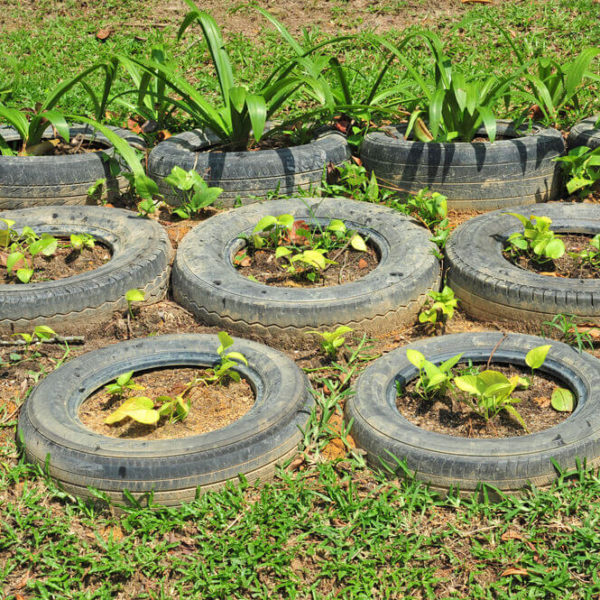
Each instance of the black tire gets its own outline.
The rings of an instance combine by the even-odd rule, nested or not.
[[[125,178],[111,176],[108,159],[114,156],[114,149],[107,138],[87,125],[75,125],[69,128],[71,137],[81,133],[85,139],[93,139],[106,147],[106,151],[60,156],[19,157],[7,156],[0,156],[0,210],[17,209],[39,206],[70,205],[78,205],[96,202],[88,194],[88,190],[98,179],[107,178],[106,188],[109,199],[126,190],[129,184]],[[145,145],[143,139],[129,131],[111,126],[113,131],[135,148],[145,150]],[[16,130],[10,127],[0,127],[0,134],[8,141],[19,141],[20,137]],[[126,164],[117,157],[122,170],[127,170]],[[49,138],[51,134],[49,129],[44,136]]]
[[[440,276],[440,266],[433,254],[435,247],[429,240],[429,233],[410,219],[388,208],[341,198],[277,200],[248,206],[217,215],[193,229],[180,243],[174,265],[172,284],[174,298],[204,322],[246,335],[254,335],[260,338],[285,339],[295,345],[301,343],[303,331],[314,329],[331,329],[343,323],[359,331],[381,333],[411,323],[424,301],[428,291],[437,288]],[[276,287],[254,282],[238,274],[232,263],[233,256],[244,244],[238,235],[249,234],[264,215],[294,214],[295,218],[327,225],[331,218],[343,219],[348,227],[364,234],[379,248],[380,264],[364,277],[349,284],[329,287],[302,288]]]
[[[571,129],[567,138],[567,147],[569,150],[580,146],[587,146],[594,149],[600,146],[600,130],[595,126],[600,116],[600,115],[596,115],[587,118],[577,124]]]
[[[364,166],[374,172],[380,182],[403,193],[412,194],[426,187],[447,196],[449,208],[460,210],[488,210],[536,203],[554,199],[560,194],[560,166],[553,159],[564,154],[564,144],[560,131],[534,126],[531,131],[515,130],[508,121],[498,121],[498,135],[513,138],[495,141],[492,145],[488,142],[425,143],[405,140],[403,134],[406,126],[384,128],[383,132],[368,133],[362,145],[360,156]]]
[[[157,302],[165,296],[168,286],[170,261],[172,250],[165,230],[156,222],[138,217],[130,211],[100,207],[86,206],[82,207],[40,207],[0,213],[0,217],[14,220],[17,231],[28,225],[37,233],[49,233],[58,236],[74,233],[88,233],[112,249],[112,259],[97,269],[59,280],[25,284],[0,284],[0,332],[28,331],[34,326],[43,324],[56,328],[59,333],[91,327],[110,319],[114,311],[128,309],[124,295],[130,288],[139,288],[145,292],[146,304]]]
[[[502,210],[473,218],[459,226],[450,237],[446,246],[446,252],[448,271],[447,282],[460,300],[460,306],[474,317],[486,320],[506,320],[535,323],[552,319],[557,313],[571,313],[591,321],[600,322],[600,281],[596,279],[571,279],[546,276],[517,267],[506,260],[501,254],[509,235],[517,231],[522,231],[522,226],[516,218],[504,215]],[[552,218],[552,229],[557,232],[600,233],[600,209],[597,205],[556,203],[542,206],[516,208],[512,210],[527,217],[531,215],[546,216]]]
[[[245,203],[253,202],[275,191],[283,195],[290,195],[300,190],[320,185],[324,168],[329,162],[338,165],[351,158],[351,154],[345,136],[335,130],[328,130],[320,134],[310,143],[298,146],[273,150],[249,151],[207,152],[206,148],[219,142],[219,138],[209,132],[194,130],[173,136],[158,144],[151,152],[148,159],[148,173],[156,182],[166,201],[173,205],[180,205],[181,199],[164,180],[175,165],[187,170],[195,169],[209,185],[224,188],[217,202],[231,208],[238,197]]]
[[[30,395],[20,413],[18,435],[24,446],[27,459],[48,468],[50,475],[62,484],[68,492],[92,499],[88,486],[97,488],[117,504],[127,503],[122,491],[127,490],[136,498],[154,491],[153,501],[164,506],[194,500],[198,487],[203,491],[219,488],[242,472],[249,480],[271,476],[276,463],[292,455],[301,440],[301,428],[306,425],[313,403],[308,380],[295,363],[280,352],[251,341],[236,339],[233,349],[246,355],[250,366],[241,365],[236,369],[249,380],[255,391],[256,402],[249,412],[231,425],[203,434],[180,439],[149,441],[106,437],[86,428],[78,418],[78,409],[89,395],[124,372],[174,366],[211,366],[220,361],[215,349],[220,345],[217,336],[189,334],[154,337],[124,342],[85,354],[72,360],[46,377]]]
[[[490,484],[505,492],[515,492],[530,483],[541,486],[551,483],[557,476],[551,460],[555,460],[562,469],[573,469],[578,458],[590,466],[598,464],[600,455],[600,361],[588,354],[580,354],[565,344],[527,335],[509,334],[504,341],[501,333],[484,332],[449,335],[420,341],[397,349],[377,360],[362,373],[357,382],[355,392],[346,405],[346,419],[352,422],[352,435],[358,446],[366,450],[368,462],[376,468],[382,466],[382,461],[394,466],[394,458],[406,460],[407,466],[418,478],[441,490],[457,487],[464,491],[475,490],[479,481]],[[411,423],[401,415],[396,406],[396,381],[402,385],[417,376],[418,371],[406,358],[407,347],[421,352],[432,362],[439,363],[461,352],[464,360],[486,363],[493,350],[493,363],[509,363],[525,366],[524,355],[534,347],[548,343],[552,345],[542,371],[559,379],[564,387],[570,388],[577,395],[577,406],[572,415],[560,424],[538,433],[517,437],[486,439],[462,438],[428,431]]]

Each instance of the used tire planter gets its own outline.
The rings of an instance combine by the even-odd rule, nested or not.
[[[409,218],[389,208],[341,198],[278,200],[245,206],[213,217],[193,229],[179,245],[173,269],[172,284],[174,298],[203,322],[245,335],[284,339],[293,344],[302,343],[304,331],[316,329],[327,330],[343,324],[367,333],[382,333],[412,322],[430,290],[438,287],[441,267],[432,252],[436,247],[429,240],[429,233]],[[343,220],[348,228],[356,230],[377,247],[380,261],[377,267],[360,279],[339,286],[304,288],[276,287],[252,281],[239,274],[233,266],[233,257],[245,244],[239,234],[249,234],[264,215],[293,214],[295,218],[326,226],[332,218]]]
[[[112,257],[110,261],[96,269],[58,280],[24,284],[0,284],[0,332],[28,331],[37,325],[50,325],[60,333],[94,326],[110,319],[115,311],[128,309],[124,294],[133,287],[144,291],[146,304],[157,302],[165,296],[168,286],[170,261],[172,250],[165,230],[156,222],[138,217],[130,211],[102,207],[85,206],[81,207],[38,207],[0,213],[0,217],[15,221],[15,230],[29,225],[37,234],[49,233],[57,237],[77,233],[89,233],[112,250]]]
[[[351,153],[344,135],[334,130],[322,131],[311,143],[293,147],[269,150],[251,151],[206,151],[210,147],[220,142],[215,134],[196,129],[173,136],[158,144],[151,152],[148,159],[148,174],[157,182],[160,192],[169,204],[179,205],[182,199],[164,180],[175,166],[188,170],[196,170],[210,186],[218,186],[224,190],[217,201],[230,208],[238,197],[247,202],[251,198],[263,198],[273,191],[284,195],[290,195],[301,189],[307,189],[312,185],[320,185],[324,168],[329,162],[338,165],[351,158]]]
[[[571,129],[567,138],[567,146],[569,150],[576,147],[583,146],[587,146],[594,149],[600,146],[600,130],[596,125],[600,116],[600,115],[596,115],[587,118],[577,124]]]
[[[531,483],[540,487],[551,483],[557,476],[552,459],[563,469],[574,468],[578,459],[590,466],[598,464],[600,455],[600,361],[587,353],[580,354],[569,346],[534,336],[511,334],[504,339],[501,333],[484,332],[448,335],[420,341],[397,349],[377,360],[362,373],[357,381],[355,395],[350,398],[346,406],[346,420],[352,420],[352,435],[358,446],[366,450],[368,462],[376,468],[382,466],[382,461],[393,466],[395,457],[406,462],[408,468],[420,479],[441,490],[457,487],[466,492],[475,490],[479,482],[488,483],[505,492],[515,492]],[[402,385],[418,376],[418,369],[406,359],[406,349],[411,348],[422,352],[427,359],[437,364],[463,351],[463,360],[486,363],[493,350],[493,363],[508,363],[525,367],[526,351],[543,344],[552,345],[541,371],[557,378],[577,396],[577,407],[563,423],[537,433],[515,437],[478,439],[459,437],[427,431],[411,423],[401,415],[396,406],[396,381]]]
[[[542,202],[556,198],[560,192],[560,165],[552,160],[564,153],[564,144],[561,133],[554,129],[535,126],[530,131],[524,128],[515,130],[509,121],[497,121],[497,135],[511,138],[498,140],[493,143],[481,142],[426,143],[403,139],[406,126],[390,127],[367,135],[362,145],[360,156],[364,166],[374,172],[380,182],[404,193],[413,194],[426,187],[448,197],[448,208],[460,210],[480,210],[485,211]],[[485,130],[481,129],[479,133],[485,136]]]
[[[60,156],[0,156],[0,210],[17,209],[39,206],[70,205],[79,205],[89,203],[88,189],[99,179],[107,178],[106,188],[109,198],[128,188],[129,182],[121,176],[115,178],[110,173],[108,158],[115,156],[123,170],[127,170],[126,164],[115,153],[112,145],[106,137],[88,126],[74,126],[70,127],[71,138],[81,133],[86,140],[92,140],[106,147],[104,151]],[[143,139],[129,131],[111,126],[113,131],[136,149],[145,150],[145,145]],[[1,127],[2,135],[7,141],[19,141],[20,137],[16,130],[10,127]],[[51,137],[50,129],[43,137]]]
[[[473,218],[459,226],[450,237],[445,249],[448,269],[447,282],[460,300],[460,306],[473,317],[485,320],[507,320],[538,323],[552,318],[559,313],[571,313],[587,321],[600,322],[600,279],[580,279],[551,277],[528,271],[512,264],[501,255],[509,235],[523,229],[519,221],[498,211]],[[557,232],[588,233],[594,235],[600,232],[600,207],[592,204],[558,203],[531,207],[524,207],[512,210],[527,217],[531,215],[547,216],[552,219],[552,230]]]
[[[126,503],[125,489],[138,499],[153,492],[153,501],[164,506],[194,500],[198,488],[203,491],[219,488],[242,473],[250,480],[263,479],[272,474],[276,463],[294,454],[301,439],[300,428],[305,427],[314,403],[308,380],[292,360],[275,350],[251,341],[235,339],[234,349],[247,356],[249,367],[241,364],[235,369],[250,381],[255,393],[255,403],[248,413],[230,425],[204,434],[178,439],[144,440],[113,438],[99,434],[84,426],[78,416],[79,408],[92,393],[125,372],[180,366],[212,366],[220,361],[216,349],[220,343],[216,335],[183,334],[154,337],[118,343],[77,357],[49,375],[36,387],[21,410],[18,427],[18,436],[25,449],[27,459],[44,467],[70,493],[87,498],[95,498],[87,486],[96,488],[118,504]]]

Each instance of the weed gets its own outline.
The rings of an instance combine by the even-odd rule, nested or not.
[[[524,233],[516,232],[510,235],[507,240],[510,245],[509,251],[518,254],[524,254],[536,262],[543,262],[554,259],[560,258],[565,252],[565,247],[562,241],[550,228],[552,221],[549,217],[531,215],[529,219],[520,214],[508,212],[504,214],[517,218],[524,226]]]
[[[133,288],[126,292],[125,296],[128,306],[128,314],[131,319],[135,318],[133,311],[133,302],[143,302],[145,299],[145,293],[141,290]]]
[[[340,326],[333,331],[318,332],[320,331],[308,331],[307,334],[315,334],[321,337],[320,343],[323,350],[330,358],[335,358],[336,355],[339,349],[345,342],[345,335],[352,332],[354,330],[347,326]]]
[[[427,302],[426,307],[421,310],[418,317],[419,323],[430,323],[434,325],[440,321],[444,326],[454,315],[454,310],[458,303],[458,299],[455,298],[453,290],[449,286],[445,285],[441,292],[431,291],[427,293],[431,300]]]
[[[560,334],[560,340],[568,344],[578,348],[580,354],[587,345],[588,349],[593,350],[594,346],[592,337],[588,331],[583,332],[579,330],[576,320],[576,316],[572,314],[559,313],[553,317],[551,321],[544,321],[542,324],[542,335],[546,336],[545,326],[551,327],[557,330]]]
[[[187,172],[178,166],[174,166],[170,174],[165,178],[165,182],[169,184],[172,188],[183,192],[184,196],[181,207],[174,210],[175,214],[183,219],[187,219],[213,204],[223,191],[221,187],[209,187],[201,176],[193,169]]]
[[[554,160],[562,163],[562,169],[568,179],[566,185],[567,193],[572,194],[578,192],[579,197],[584,198],[592,191],[596,183],[600,178],[600,148],[591,149],[585,146],[580,146],[570,150],[566,156],[557,157]]]

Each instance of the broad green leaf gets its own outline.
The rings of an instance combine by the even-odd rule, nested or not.
[[[120,421],[128,417],[143,424],[154,424],[159,421],[160,416],[158,411],[153,409],[154,403],[149,397],[133,397],[128,399],[104,420],[105,424],[112,424]]]
[[[509,379],[505,375],[498,371],[492,370],[485,370],[478,374],[478,379],[487,387],[499,384],[510,385]]]
[[[410,363],[417,367],[417,368],[422,369],[423,365],[425,362],[425,356],[420,352],[413,349],[406,349],[406,356]]]
[[[265,217],[261,218],[253,230],[253,233],[258,233],[276,225],[277,223],[277,217],[270,215],[266,215]]]
[[[552,259],[557,259],[564,255],[565,250],[565,246],[562,240],[557,238],[553,238],[546,246],[545,251],[546,256]]]
[[[31,279],[32,278],[34,273],[33,269],[29,268],[21,268],[17,270],[16,274],[18,279],[23,283],[28,283]]]
[[[294,220],[294,219],[293,215],[289,214],[282,214],[277,217],[277,223],[289,229],[293,226]]]
[[[358,251],[365,252],[367,251],[367,247],[365,242],[363,238],[358,234],[354,234],[352,238],[351,239],[350,244],[354,249]]]
[[[34,333],[39,339],[44,340],[48,340],[57,335],[55,331],[48,326],[43,325],[39,325],[34,328]]]
[[[323,254],[315,250],[307,250],[300,254],[298,259],[306,263],[319,269],[324,269],[326,265],[326,260]]]
[[[228,348],[232,346],[234,342],[233,338],[225,331],[220,331],[217,335],[220,342],[220,346],[218,347],[217,352],[220,356]]]
[[[505,214],[516,218],[525,226],[528,224],[529,220],[524,216],[520,214],[516,213],[508,212],[507,212],[501,214]]]
[[[119,386],[125,386],[131,379],[134,373],[134,370],[124,373],[118,377],[116,381]]]
[[[429,389],[435,388],[447,380],[447,376],[443,373],[439,372],[428,378],[427,387]]]
[[[572,412],[574,408],[575,404],[574,397],[573,393],[568,389],[557,387],[553,392],[551,398],[551,404],[554,409],[560,412]]]
[[[337,219],[332,219],[329,223],[327,227],[328,232],[329,231],[345,233],[346,229],[345,223],[341,220]]]
[[[460,353],[456,355],[447,360],[440,364],[439,369],[440,367],[440,370],[446,373],[453,367],[458,363],[463,354],[464,353]]]
[[[230,352],[227,354],[227,358],[232,360],[236,360],[243,363],[247,365],[248,363],[246,358],[242,353],[238,352]]]
[[[246,104],[248,113],[252,127],[252,133],[255,140],[259,142],[264,133],[267,117],[267,106],[264,97],[250,93],[246,98]]]
[[[24,254],[19,251],[10,253],[6,260],[6,268],[9,273],[12,271],[15,266],[19,261],[24,260]]]
[[[532,370],[540,368],[544,363],[547,355],[552,345],[543,345],[532,349],[527,354],[525,358],[526,363]]]
[[[128,303],[135,302],[143,302],[145,299],[145,295],[143,291],[135,288],[126,291],[125,298]]]
[[[455,385],[461,390],[469,394],[476,396],[480,395],[479,389],[477,383],[477,376],[473,375],[465,375],[463,376],[455,377],[454,380]]]
[[[293,251],[284,246],[280,246],[276,248],[275,257],[279,258],[290,255]]]

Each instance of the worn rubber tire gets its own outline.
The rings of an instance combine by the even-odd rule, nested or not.
[[[218,142],[219,138],[210,132],[195,130],[173,136],[158,144],[151,152],[148,159],[148,173],[156,182],[166,201],[173,205],[180,205],[181,199],[164,180],[175,165],[187,170],[195,169],[210,186],[218,186],[224,190],[217,200],[224,206],[231,207],[239,196],[244,204],[253,202],[276,191],[283,195],[290,195],[300,190],[320,185],[324,167],[330,163],[338,165],[351,158],[351,154],[345,136],[331,129],[321,133],[310,143],[298,146],[272,150],[250,151],[206,152],[205,148]]]
[[[96,269],[58,280],[25,284],[0,284],[0,332],[27,331],[37,325],[49,325],[60,333],[90,328],[110,319],[115,311],[128,309],[124,295],[130,288],[138,288],[144,291],[147,305],[162,300],[168,288],[169,267],[172,251],[166,231],[156,222],[138,217],[132,212],[119,209],[89,206],[31,208],[0,213],[0,217],[14,220],[17,231],[27,224],[38,234],[68,235],[72,233],[89,233],[112,249],[112,260]]]
[[[355,393],[346,404],[346,419],[353,422],[351,434],[358,446],[366,450],[368,462],[376,468],[382,466],[382,460],[393,466],[393,456],[406,462],[407,466],[418,478],[441,490],[457,487],[464,492],[476,489],[478,482],[488,483],[505,492],[515,492],[531,483],[541,487],[550,483],[558,476],[550,459],[555,459],[562,469],[575,468],[577,458],[591,466],[600,462],[600,361],[587,353],[580,354],[565,344],[529,335],[509,334],[504,340],[501,332],[455,334],[427,339],[397,349],[372,363],[360,376],[356,384]],[[534,347],[548,343],[552,345],[544,365],[540,370],[555,377],[576,394],[579,403],[571,416],[558,425],[538,433],[508,438],[478,439],[459,437],[428,431],[411,423],[401,415],[396,406],[396,381],[403,385],[418,375],[418,370],[406,359],[406,349],[412,348],[423,353],[427,359],[437,364],[461,352],[464,360],[485,363],[493,351],[493,363],[511,363],[525,367],[524,355]]]
[[[570,149],[581,146],[587,146],[594,149],[600,146],[600,130],[594,126],[600,117],[600,115],[596,115],[587,118],[578,123],[571,129],[567,138],[567,148]]]
[[[174,298],[204,322],[246,335],[253,335],[262,339],[285,340],[294,345],[301,343],[304,331],[315,329],[326,330],[344,324],[368,333],[382,333],[412,322],[430,290],[437,288],[440,276],[440,265],[432,253],[436,246],[429,240],[429,233],[410,219],[388,208],[341,198],[278,200],[250,205],[220,214],[194,228],[179,245],[173,269],[172,284]],[[307,288],[274,287],[251,281],[237,272],[232,263],[233,256],[244,244],[238,235],[249,234],[264,215],[278,215],[287,213],[311,223],[311,214],[324,226],[333,218],[343,219],[349,229],[354,229],[368,236],[379,248],[381,258],[378,266],[359,280],[339,286]]]
[[[242,473],[249,479],[265,478],[272,474],[276,463],[292,455],[296,450],[314,402],[308,380],[294,362],[278,351],[248,340],[236,339],[233,348],[246,356],[249,366],[240,365],[235,369],[248,378],[256,394],[255,404],[247,414],[228,426],[203,434],[184,438],[153,441],[113,438],[96,433],[84,426],[78,418],[79,407],[92,393],[124,372],[175,366],[212,366],[220,361],[215,349],[220,345],[217,335],[182,334],[147,338],[118,343],[77,357],[49,375],[36,387],[21,410],[18,427],[19,438],[24,445],[27,459],[48,468],[50,475],[61,483],[68,492],[93,499],[87,486],[97,488],[117,504],[127,503],[122,490],[128,490],[136,498],[154,491],[153,501],[164,506],[194,500],[199,486],[204,491],[220,487]]]
[[[474,317],[486,320],[506,320],[537,323],[552,319],[557,313],[571,313],[586,320],[600,323],[600,279],[571,279],[546,276],[517,267],[506,260],[501,253],[509,235],[523,229],[517,218],[503,215],[503,210],[473,218],[459,226],[450,237],[446,246],[447,282],[460,300],[460,306]],[[593,204],[558,203],[532,207],[522,207],[512,210],[527,217],[531,215],[546,216],[552,218],[552,230],[559,232],[600,233],[600,207]]]
[[[380,182],[404,193],[415,193],[426,187],[447,196],[449,208],[460,210],[488,210],[543,202],[557,197],[561,190],[560,165],[552,160],[564,153],[564,142],[559,131],[535,126],[530,134],[494,142],[423,143],[404,139],[403,133],[405,126],[386,128],[382,131],[368,134],[362,144],[360,156],[364,166],[374,172]],[[508,121],[498,121],[498,135],[518,135]]]
[[[39,206],[70,205],[78,205],[96,202],[88,196],[88,190],[98,179],[107,178],[108,199],[127,189],[129,184],[124,177],[111,177],[108,162],[105,158],[114,156],[114,151],[108,139],[88,126],[75,125],[70,128],[70,135],[83,134],[85,139],[92,139],[106,146],[106,151],[60,156],[41,156],[37,157],[15,156],[0,156],[0,210],[17,209]],[[111,126],[114,132],[136,149],[145,150],[145,145],[143,139],[129,131]],[[21,138],[12,127],[0,127],[0,132],[6,141],[17,141]],[[123,170],[127,169],[124,162],[118,158]],[[44,137],[50,137],[52,131],[48,130]]]

